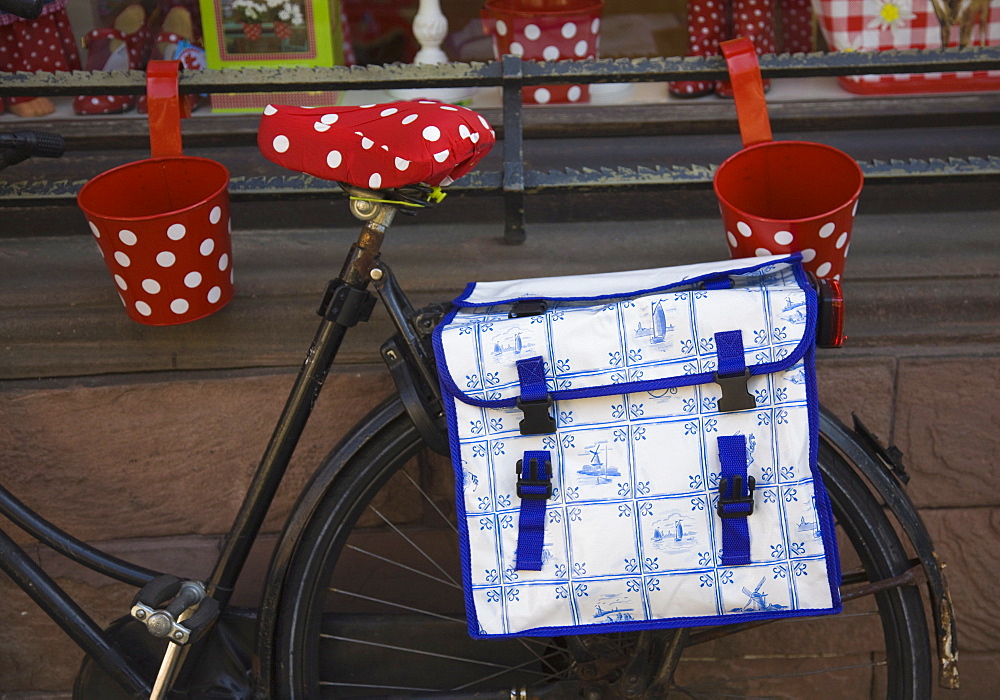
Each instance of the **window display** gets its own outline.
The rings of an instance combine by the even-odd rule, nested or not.
[[[48,0],[40,16],[35,19],[26,19],[0,11],[0,71],[8,72],[27,71],[58,71],[79,70],[81,66],[74,33],[66,11],[67,0]],[[8,97],[0,100],[0,113],[7,107],[12,113],[22,117],[37,117],[52,113],[55,107],[52,101],[45,97]]]
[[[329,0],[201,0],[201,7],[207,64],[209,68],[300,66],[332,66],[344,62],[339,28],[339,14],[331,16]],[[268,93],[248,94],[216,94],[211,97],[213,111],[261,111],[274,97]],[[283,94],[283,102],[309,106],[323,106],[336,104],[337,94],[328,91]]]

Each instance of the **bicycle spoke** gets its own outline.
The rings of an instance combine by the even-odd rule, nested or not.
[[[505,672],[515,668],[537,676],[547,676],[545,672],[532,670],[524,665],[513,667],[506,666],[498,663],[479,659],[457,656],[408,647],[404,647],[366,640],[321,633],[320,637],[324,639],[376,647],[382,649],[413,654],[451,661],[457,661],[469,664],[501,669]]]
[[[524,669],[537,661],[531,660],[515,666],[510,666],[501,671],[485,676],[456,687],[449,689],[452,691],[461,691],[492,679],[497,678],[507,673]],[[532,671],[533,673],[540,674],[539,682],[548,682],[556,679],[565,674],[559,673],[551,673],[545,674],[539,671]],[[538,661],[546,661],[548,657],[539,657]],[[558,652],[553,652],[550,656],[558,656]]]
[[[380,555],[351,544],[347,544],[346,548],[411,572],[447,586],[461,591],[461,586],[451,581],[448,581],[397,561]]]
[[[424,499],[438,514],[441,518],[450,528],[454,533],[458,534],[458,529],[453,519],[444,513],[423,489],[405,469],[401,472],[411,483],[416,490],[422,495]]]
[[[458,618],[390,601],[360,594],[333,587],[327,587],[328,591],[359,599],[405,610],[427,616],[465,625],[467,621],[463,618]]]
[[[449,580],[454,584],[458,585],[457,581],[452,577],[446,569],[442,566],[421,547],[407,536],[403,531],[377,509],[373,505],[369,504],[369,508],[395,532],[401,537]]]
[[[322,687],[331,687],[361,689],[376,690],[406,691],[410,692],[429,693],[440,692],[440,689],[421,687],[370,684],[325,681],[321,680],[317,684]]]
[[[548,645],[543,642],[529,638],[518,638],[519,645],[529,653],[533,655],[536,659],[540,661],[544,660],[544,655],[531,647],[541,647],[543,650],[548,648]]]

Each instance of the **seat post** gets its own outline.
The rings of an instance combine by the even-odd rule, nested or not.
[[[365,288],[371,279],[372,270],[376,268],[383,239],[396,214],[396,206],[384,200],[382,193],[353,187],[346,188],[350,197],[350,208],[353,215],[364,223],[357,241],[353,244],[342,269],[340,279],[352,287]]]
[[[290,393],[261,461],[249,486],[243,503],[226,538],[214,571],[206,584],[207,590],[223,607],[227,604],[278,487],[348,328],[367,320],[376,299],[366,290],[372,279],[372,271],[377,267],[382,239],[396,212],[395,205],[386,201],[383,193],[349,187],[352,213],[365,222],[344,263],[340,278],[330,282],[319,312],[323,318]]]

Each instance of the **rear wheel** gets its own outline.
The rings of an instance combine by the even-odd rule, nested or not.
[[[278,619],[278,649],[283,650],[276,673],[281,698],[392,697],[702,697],[731,696],[801,697],[811,691],[826,696],[922,698],[930,695],[930,655],[920,592],[912,585],[889,586],[872,593],[867,583],[896,577],[910,567],[906,555],[884,514],[849,463],[830,445],[821,441],[819,461],[834,508],[844,576],[844,612],[839,615],[687,630],[537,639],[472,640],[467,634],[454,515],[452,470],[445,460],[422,450],[420,438],[400,406],[393,419],[369,428],[375,437],[346,459],[342,470],[316,508],[291,563]]]

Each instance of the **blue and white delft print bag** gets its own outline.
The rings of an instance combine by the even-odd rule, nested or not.
[[[473,637],[579,634],[730,623],[766,618],[840,612],[839,567],[830,504],[816,467],[818,416],[814,363],[817,302],[796,254],[641,271],[470,284],[435,333],[434,339],[456,474],[457,507],[469,629]]]

